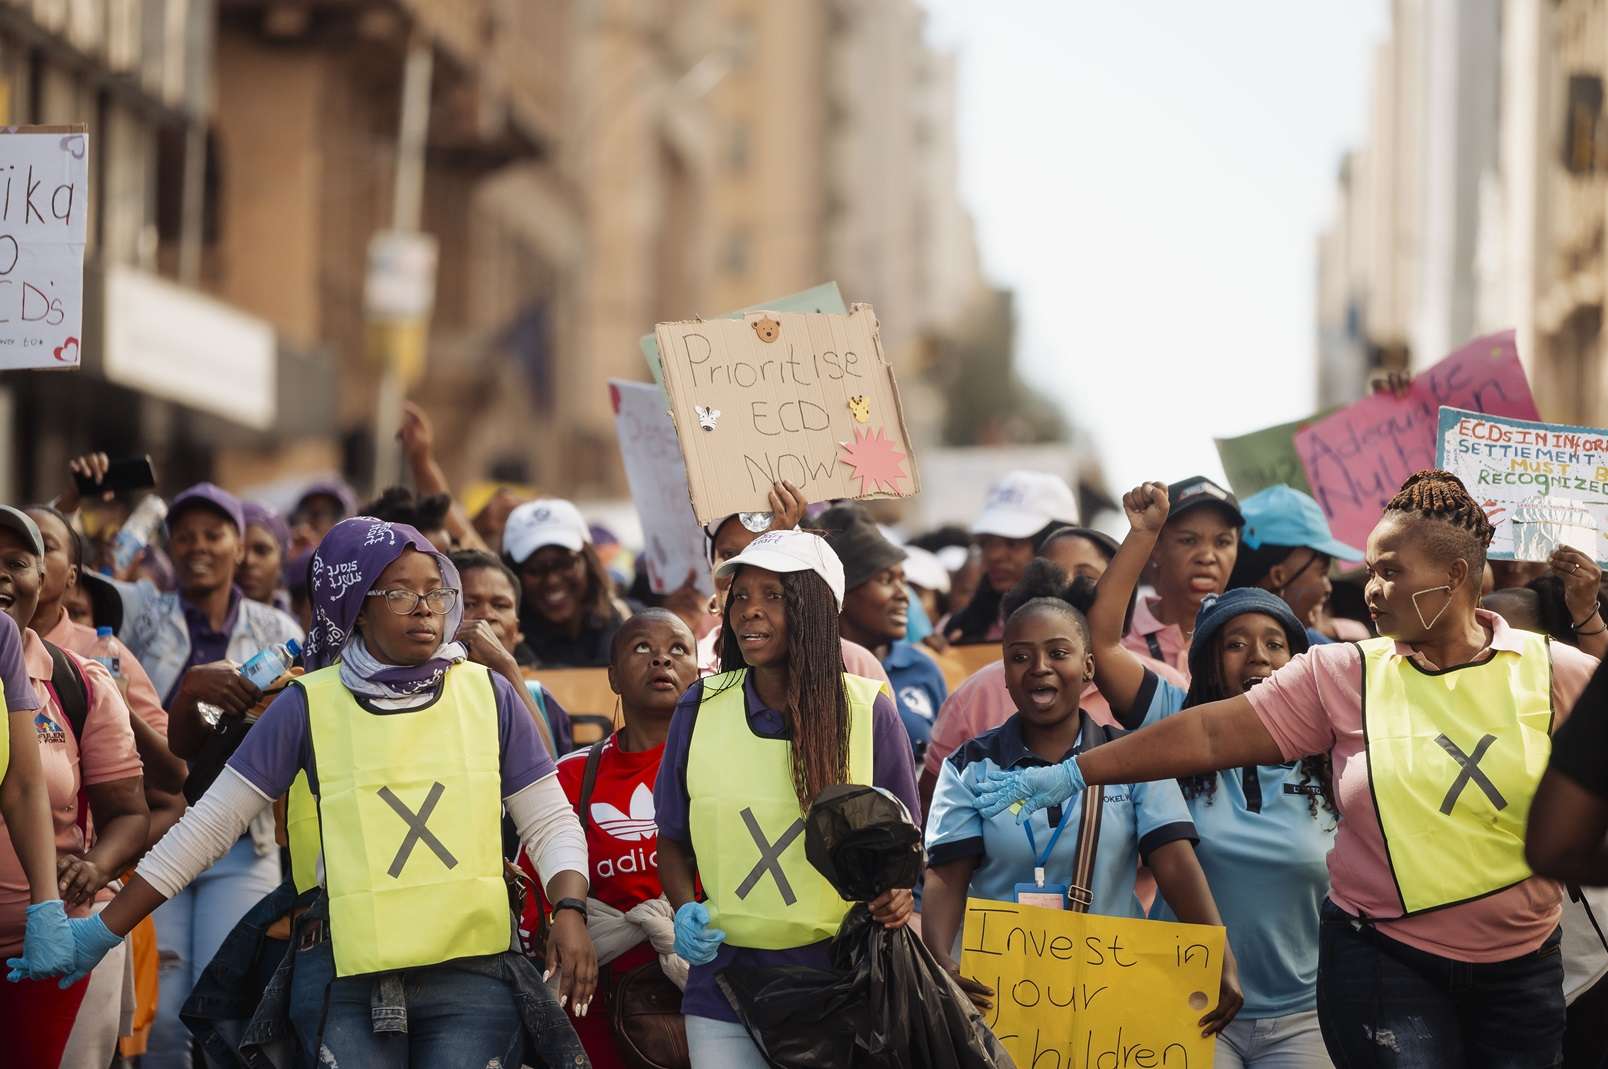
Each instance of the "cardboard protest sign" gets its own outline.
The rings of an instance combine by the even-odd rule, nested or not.
[[[809,289],[745,308],[724,313],[714,318],[741,319],[749,313],[764,310],[786,312],[834,314],[847,314],[848,310],[836,282],[828,282]],[[655,382],[662,386],[663,378],[658,343],[655,334],[647,334],[640,339],[640,346]]]
[[[77,369],[81,360],[83,267],[89,194],[87,181],[89,138],[84,125],[0,127],[0,369]]]
[[[1214,1040],[1203,1038],[1197,1021],[1218,1001],[1225,940],[1223,928],[1084,914],[988,900],[968,899],[961,972],[995,989],[994,1008],[984,1014],[986,1023],[1019,1066],[1041,1069],[1096,1069],[1122,1067],[1210,1066]]]
[[[599,741],[624,724],[617,714],[618,702],[608,681],[607,668],[568,668],[564,669],[540,669],[533,672],[534,677],[557,701],[570,717],[573,741],[578,748]]]
[[[1336,538],[1362,548],[1384,507],[1411,473],[1434,466],[1439,407],[1445,405],[1488,414],[1535,420],[1539,416],[1514,345],[1514,334],[1509,331],[1475,340],[1415,377],[1404,398],[1379,393],[1361,400],[1296,433],[1294,440],[1314,497],[1323,509]]]
[[[1294,444],[1294,434],[1331,414],[1332,409],[1299,420],[1265,428],[1238,437],[1213,439],[1232,492],[1242,499],[1270,486],[1282,484],[1310,494],[1307,477]]]
[[[1436,465],[1457,474],[1484,508],[1495,527],[1495,537],[1487,555],[1497,560],[1545,561],[1560,544],[1576,548],[1602,563],[1608,563],[1608,547],[1602,533],[1608,529],[1608,429],[1541,423],[1445,407],[1439,410]]]
[[[660,595],[682,587],[690,577],[697,589],[706,596],[714,592],[705,546],[705,534],[695,518],[690,503],[686,471],[663,390],[655,384],[610,380],[609,389],[623,462],[632,498],[643,528],[643,554],[652,590]]]
[[[768,510],[767,493],[775,480],[792,481],[812,500],[907,497],[919,492],[919,480],[892,368],[883,353],[874,312],[869,305],[856,305],[848,315],[751,312],[745,318],[658,324],[656,330],[668,398],[686,466],[695,515],[701,524],[739,512]]]

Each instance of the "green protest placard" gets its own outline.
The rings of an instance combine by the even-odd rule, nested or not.
[[[1299,420],[1266,428],[1237,437],[1213,439],[1233,493],[1242,498],[1273,485],[1284,484],[1310,494],[1309,482],[1293,441],[1294,433],[1333,412],[1329,409]]]

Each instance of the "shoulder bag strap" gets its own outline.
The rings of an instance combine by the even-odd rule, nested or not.
[[[1103,810],[1104,786],[1096,785],[1083,793],[1081,816],[1076,849],[1072,885],[1069,890],[1069,903],[1072,911],[1086,913],[1090,911],[1093,898],[1093,876]],[[1082,752],[1086,752],[1109,738],[1105,730],[1085,714],[1082,735]]]
[[[41,640],[52,658],[51,688],[61,706],[76,739],[82,740],[88,713],[89,699],[87,682],[78,668],[61,648],[52,643]]]
[[[584,835],[589,833],[591,821],[590,814],[590,803],[603,753],[603,749],[608,740],[604,738],[593,744],[589,751],[584,769],[578,803],[579,815]]]
[[[88,681],[83,675],[80,669],[60,647],[41,639],[52,660],[52,674],[48,686],[67,721],[76,743],[82,752],[90,698]],[[81,782],[77,803],[75,823],[86,838],[87,843],[89,808],[87,794]]]

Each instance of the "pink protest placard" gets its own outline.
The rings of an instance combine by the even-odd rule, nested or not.
[[[1403,398],[1381,393],[1367,397],[1294,434],[1294,443],[1315,497],[1323,509],[1337,539],[1362,548],[1386,505],[1411,473],[1435,466],[1438,411],[1441,405],[1531,421],[1540,417],[1517,354],[1512,330],[1474,340],[1416,377]]]

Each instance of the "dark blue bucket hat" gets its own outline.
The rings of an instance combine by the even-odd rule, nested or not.
[[[1261,613],[1276,619],[1285,630],[1292,656],[1306,652],[1310,645],[1308,632],[1284,600],[1268,591],[1253,587],[1230,590],[1221,595],[1206,598],[1199,610],[1188,658],[1191,679],[1205,677],[1205,660],[1210,654],[1212,636],[1233,619],[1248,613]]]

